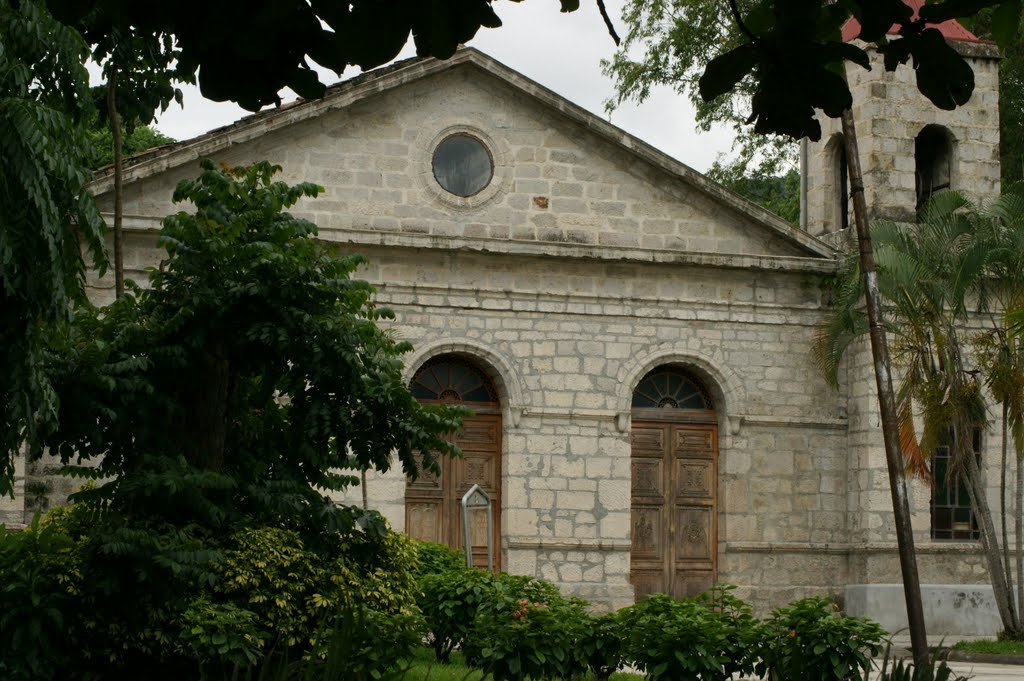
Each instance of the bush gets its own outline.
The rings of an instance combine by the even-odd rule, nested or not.
[[[340,540],[338,560],[333,564],[331,581],[340,588],[339,597],[348,599],[348,605],[358,602],[375,611],[390,614],[411,614],[418,611],[415,604],[419,591],[417,576],[419,568],[419,561],[415,542],[405,534],[388,530],[384,535],[378,536],[365,532],[352,533]]]
[[[865,619],[847,616],[839,612],[837,607],[825,598],[813,597],[797,601],[785,608],[777,609],[763,625],[760,650],[761,660],[756,667],[757,673],[770,679],[779,681],[802,678],[821,680],[857,680],[872,667],[870,657],[879,653],[885,632],[878,624]]]
[[[66,627],[75,610],[74,596],[80,579],[72,539],[52,526],[40,527],[38,514],[29,529],[11,534],[0,524],[0,651],[0,676],[11,681],[53,678],[67,661],[71,648],[67,645]]]
[[[550,585],[539,580],[516,581],[511,584],[497,584],[493,598],[481,604],[470,635],[465,641],[464,650],[468,663],[499,681],[519,681],[523,679],[571,679],[584,674],[588,667],[586,657],[580,654],[580,644],[588,635],[592,619],[585,610],[585,602],[575,599],[565,599],[559,594],[549,602],[532,601],[524,597],[516,598],[516,586],[536,587],[532,582]]]
[[[261,659],[267,634],[259,629],[256,614],[229,603],[213,604],[205,597],[198,597],[182,615],[183,628],[176,644],[182,652],[198,660],[200,668],[212,664],[217,667],[233,670],[253,666]]]
[[[419,564],[417,575],[420,579],[429,575],[439,574],[451,570],[457,570],[467,567],[464,553],[443,544],[432,542],[413,540],[416,550]]]
[[[622,666],[624,659],[624,643],[622,634],[620,617],[616,612],[591,618],[582,636],[576,645],[576,654],[591,671],[597,681],[607,681],[613,673]]]
[[[750,612],[749,606],[730,594],[733,587],[719,586],[708,593],[695,598],[677,600],[663,594],[652,595],[621,613],[622,628],[625,633],[624,658],[645,672],[651,681],[683,679],[699,679],[703,681],[723,681],[737,672],[748,673],[753,669],[756,652],[756,622]]]
[[[314,656],[307,662],[303,679],[317,678],[326,681],[376,681],[394,675],[410,665],[416,651],[421,645],[424,633],[423,619],[416,613],[384,613],[356,604],[355,606],[342,608],[339,613],[326,621],[325,626],[315,637]]]
[[[345,537],[329,533],[314,534],[311,546],[297,531],[280,527],[243,526],[215,535],[194,526],[180,527],[129,519],[90,503],[77,503],[67,508],[56,508],[23,533],[0,533],[0,645],[0,678],[45,679],[58,676],[175,679],[200,673],[211,677],[264,667],[269,650],[278,658],[297,660],[323,649],[319,642],[332,636],[334,613],[359,606],[379,643],[363,663],[379,672],[407,657],[405,640],[421,641],[424,629],[416,607],[415,548],[404,534],[357,532]]]
[[[492,573],[467,567],[432,575],[428,575],[421,580],[421,593],[418,604],[425,619],[436,660],[447,663],[453,650],[461,646],[471,630],[480,604],[494,597],[496,577]]]

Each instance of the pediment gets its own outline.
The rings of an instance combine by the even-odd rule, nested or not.
[[[323,100],[301,102],[251,116],[229,126],[141,157],[126,170],[126,212],[129,228],[152,228],[160,217],[180,209],[170,204],[170,194],[177,181],[195,175],[199,157],[240,165],[266,158],[283,167],[286,181],[312,181],[325,186],[324,195],[297,208],[319,224],[323,240],[431,248],[460,248],[592,258],[714,261],[719,264],[777,267],[833,259],[834,251],[827,245],[619,129],[477,51],[467,48],[445,63],[430,59],[402,62],[333,86]],[[431,164],[436,145],[452,134],[470,135],[485,144],[493,161],[493,178],[477,195],[454,197],[439,186]],[[110,209],[112,180],[107,172],[91,185],[102,209]]]

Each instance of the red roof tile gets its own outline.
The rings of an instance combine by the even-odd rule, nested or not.
[[[948,20],[935,26],[947,40],[974,42],[984,42],[955,20]],[[855,18],[851,18],[842,28],[842,38],[845,43],[854,39],[859,35],[861,28],[860,24]],[[913,19],[917,19],[920,8],[925,4],[924,0],[905,0],[903,1],[914,10]],[[899,24],[894,24],[886,34],[893,35],[898,34]]]

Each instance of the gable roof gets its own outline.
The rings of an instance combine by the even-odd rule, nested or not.
[[[297,101],[247,116],[235,122],[190,139],[151,150],[127,160],[124,175],[124,183],[138,181],[211,155],[237,144],[248,142],[272,131],[315,118],[328,111],[347,107],[357,102],[461,65],[473,66],[502,81],[509,87],[568,118],[598,136],[640,158],[702,193],[716,203],[744,215],[751,222],[795,247],[809,258],[833,259],[837,253],[832,247],[790,224],[773,213],[725,188],[693,169],[474,48],[461,48],[451,59],[416,58],[400,61],[330,86],[322,99]],[[88,188],[95,196],[113,190],[113,169],[109,166],[98,171]]]
[[[984,43],[988,41],[983,41],[957,21],[953,19],[929,26],[938,29],[945,39],[953,41]],[[861,30],[861,26],[857,18],[850,18],[842,28],[842,38],[845,43],[857,38]],[[913,10],[912,20],[918,19],[920,9],[925,4],[925,0],[903,0],[905,4]],[[894,24],[887,30],[887,35],[898,35],[900,28],[899,24]]]

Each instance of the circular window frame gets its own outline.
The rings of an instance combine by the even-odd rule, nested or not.
[[[478,137],[466,132],[455,132],[445,137],[433,147],[431,158],[431,172],[435,181],[445,191],[453,196],[464,199],[469,199],[483,192],[494,182],[495,172],[495,165],[493,155],[485,142]],[[438,176],[437,167],[438,155],[443,145],[457,139],[467,139],[475,142],[487,157],[488,167],[488,175],[486,180],[480,188],[468,194],[460,194],[445,187]]]
[[[421,182],[428,194],[447,206],[462,209],[474,209],[490,202],[503,193],[507,180],[507,170],[504,151],[491,137],[478,128],[463,124],[458,124],[445,127],[434,135],[424,150],[423,166],[420,174]],[[492,172],[490,182],[478,192],[468,197],[462,197],[445,190],[435,178],[433,167],[434,155],[438,147],[444,140],[457,135],[470,136],[480,142],[489,155],[492,163]]]

